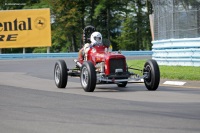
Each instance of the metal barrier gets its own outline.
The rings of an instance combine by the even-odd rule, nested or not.
[[[155,41],[151,42],[153,43],[153,53],[152,58],[156,60],[157,60],[158,64],[161,65],[167,65],[174,66],[172,65],[189,66],[200,66],[200,38],[190,38],[186,39],[172,39],[159,41]]]
[[[74,57],[78,57],[78,52],[71,52],[69,53],[34,53],[18,54],[0,54],[0,59],[9,59],[24,58],[56,58],[67,57],[65,58]],[[151,51],[121,51],[122,54],[126,56],[149,56],[150,54],[150,56],[154,53]]]

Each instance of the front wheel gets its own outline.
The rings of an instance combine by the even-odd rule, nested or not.
[[[156,61],[152,59],[151,59],[147,61],[144,66],[144,71],[143,71],[146,76],[144,79],[144,81],[145,85],[148,90],[153,91],[157,89],[159,85],[160,79],[160,72],[159,67]]]
[[[54,77],[55,83],[58,88],[65,88],[67,84],[68,79],[68,75],[67,66],[64,60],[60,60],[55,63],[54,72]]]
[[[81,84],[84,90],[84,91],[89,92],[93,92],[95,90],[96,84],[96,73],[95,68],[92,62],[88,61],[84,62],[81,68],[81,74],[80,78]]]

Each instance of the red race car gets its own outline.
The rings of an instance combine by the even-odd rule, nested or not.
[[[101,33],[95,31],[95,28],[92,26],[87,26],[83,31],[83,40],[84,44],[83,48],[79,52],[78,59],[74,59],[76,67],[72,69],[67,68],[67,66],[64,60],[60,60],[55,63],[54,72],[54,77],[55,83],[58,88],[65,88],[68,80],[68,76],[76,76],[80,77],[80,81],[83,88],[86,92],[92,92],[95,90],[96,84],[117,84],[118,87],[126,87],[127,83],[134,83],[143,79],[145,85],[148,90],[153,91],[157,89],[159,85],[160,79],[160,74],[159,67],[156,61],[152,59],[148,60],[144,65],[144,68],[138,69],[132,67],[128,67],[126,61],[126,57],[119,52],[112,52],[108,49],[110,44],[109,41],[105,39],[102,41]],[[136,71],[141,71],[141,75],[128,71],[132,69]]]

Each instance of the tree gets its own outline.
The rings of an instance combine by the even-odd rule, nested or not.
[[[131,18],[133,17],[127,16],[126,20],[124,21],[122,27],[123,25],[123,29],[121,35],[118,40],[119,40],[119,48],[123,50],[132,50],[136,49],[136,28],[134,24],[134,20]]]
[[[4,2],[0,1],[0,9],[6,10],[15,9],[26,9],[51,8],[51,16],[53,19],[53,23],[51,24],[52,38],[52,43],[51,52],[58,52],[77,51],[81,43],[82,45],[82,31],[86,25],[91,25],[95,26],[98,31],[102,33],[103,37],[110,39],[112,45],[114,50],[122,49],[127,50],[139,50],[150,49],[151,45],[151,39],[149,21],[149,6],[146,7],[148,0],[85,0],[59,0],[55,1],[49,0],[5,0]],[[25,5],[19,6],[13,6],[5,7],[5,1],[11,3],[19,2],[20,3],[26,3]],[[42,49],[36,47],[34,51],[44,51],[43,47]]]
[[[52,24],[53,36],[53,46],[56,50],[56,52],[61,50],[62,47],[67,47],[68,49],[68,51],[76,51],[78,50],[77,43],[78,37],[80,34],[81,24],[80,26],[81,20],[81,13],[78,6],[80,4],[78,0],[74,1],[74,0],[67,1],[63,0],[59,0],[57,1],[51,1],[50,3],[52,7],[52,15],[56,16],[55,17],[55,22],[56,23]]]
[[[123,18],[124,12],[127,12],[126,6],[129,0],[108,0],[110,1],[104,0],[99,0],[99,2],[95,9],[95,13],[94,16],[97,27],[104,36],[104,38],[108,38],[110,40],[114,50],[118,49],[117,46],[117,42],[116,40],[119,35],[121,29],[121,23]]]
[[[151,39],[149,24],[148,16],[149,16],[148,12],[143,10],[147,10],[145,4],[146,1],[142,0],[137,0],[133,1],[129,1],[128,8],[132,11],[126,12],[126,17],[122,24],[122,30],[121,35],[118,39],[118,47],[124,50],[140,50],[149,49],[151,45]]]

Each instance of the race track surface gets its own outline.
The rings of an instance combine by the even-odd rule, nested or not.
[[[97,85],[95,91],[91,93],[84,92],[80,84],[80,79],[69,77],[69,81],[66,89],[57,89],[54,83],[53,76],[54,63],[59,59],[20,59],[16,60],[0,60],[0,131],[3,133],[9,133],[13,132],[18,133],[64,133],[68,132],[73,133],[102,133],[106,132],[121,133],[137,133],[141,132],[156,133],[164,132],[165,133],[200,133],[200,88],[196,87],[181,87],[167,86],[161,84],[157,91],[147,91],[143,83],[129,84],[124,88],[120,88],[115,85]],[[69,68],[73,68],[75,64],[71,58],[65,59]]]

